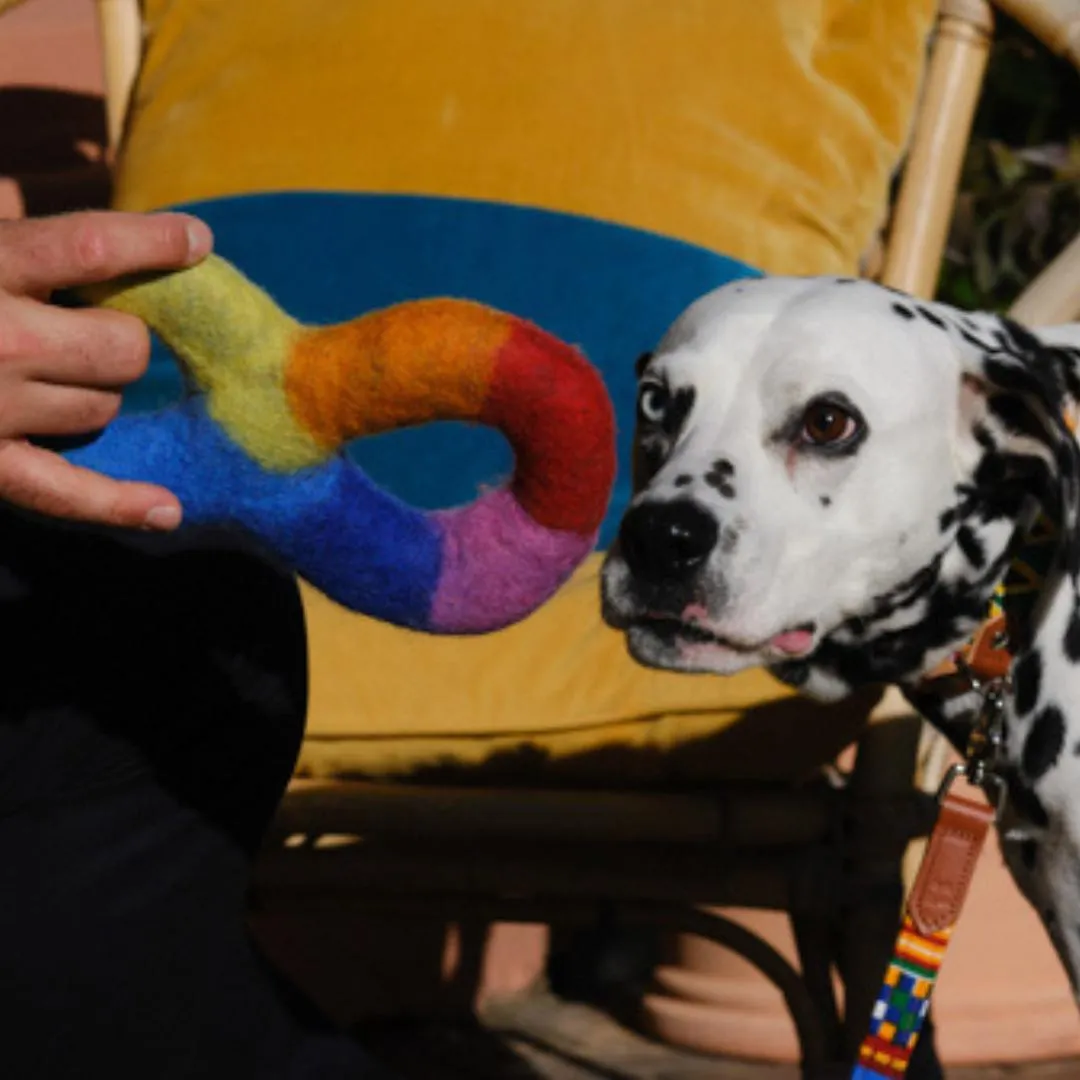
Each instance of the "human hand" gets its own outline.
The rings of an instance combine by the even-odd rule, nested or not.
[[[104,282],[131,273],[179,268],[199,262],[213,247],[210,229],[197,219],[176,213],[132,214],[106,211],[76,213],[48,218],[0,222],[0,500],[55,517],[166,531],[176,528],[181,518],[180,502],[167,490],[148,484],[120,482],[70,464],[61,456],[27,441],[30,436],[67,436],[94,432],[108,424],[119,411],[122,387],[142,376],[148,364],[150,345],[148,328],[134,316],[106,309],[67,310],[47,303],[54,289]]]

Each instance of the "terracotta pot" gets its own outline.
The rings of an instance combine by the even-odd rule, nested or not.
[[[1004,1064],[1080,1056],[1080,1017],[1064,973],[1038,919],[1016,889],[1003,863],[995,837],[986,847],[934,996],[938,1049],[945,1064]],[[672,962],[655,971],[655,990],[642,1001],[643,1024],[650,1033],[666,1042],[703,1052],[762,1061],[793,1062],[799,1057],[795,1034],[779,991],[742,958],[705,939],[682,935],[670,942]],[[780,913],[724,909],[723,913],[761,936],[794,963],[795,947],[786,917]]]

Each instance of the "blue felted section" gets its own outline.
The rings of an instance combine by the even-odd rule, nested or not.
[[[655,344],[674,318],[696,297],[737,277],[758,276],[754,269],[705,249],[647,232],[566,214],[490,203],[442,198],[324,193],[286,193],[227,198],[183,206],[209,222],[217,236],[216,249],[266,289],[296,318],[310,323],[333,323],[403,300],[442,295],[474,299],[525,317],[582,349],[602,373],[615,405],[619,430],[619,470],[612,502],[600,535],[601,547],[610,543],[630,492],[629,461],[635,406],[634,360]],[[373,479],[415,506],[454,506],[474,499],[479,486],[496,484],[512,470],[511,454],[497,433],[458,424],[439,424],[362,441],[348,451]],[[126,409],[139,411],[177,400],[182,386],[172,361],[158,345],[148,375],[128,394]]]
[[[138,479],[167,486],[181,499],[187,523],[231,522],[250,530],[286,563],[339,603],[381,620],[418,629],[426,628],[441,566],[442,533],[427,517],[373,484],[355,464],[340,456],[321,466],[286,475],[269,473],[256,464],[207,417],[202,398],[194,398],[159,413],[122,416],[91,444],[64,455],[75,463],[123,479]]]
[[[292,530],[293,548],[276,548],[312,584],[342,605],[381,620],[416,629],[427,629],[441,569],[443,546],[441,529],[420,512],[373,484],[356,464],[342,456],[319,468],[330,490],[322,503],[306,499]],[[290,503],[283,501],[282,510],[288,514]]]

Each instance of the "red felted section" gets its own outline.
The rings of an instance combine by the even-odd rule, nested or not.
[[[517,464],[511,489],[528,514],[541,525],[551,528],[588,534],[598,529],[606,511],[616,470],[614,410],[600,375],[579,352],[528,323],[518,320],[495,362],[490,389],[481,414],[481,422],[501,430],[514,449]]]

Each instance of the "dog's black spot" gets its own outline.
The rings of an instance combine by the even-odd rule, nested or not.
[[[1058,350],[1047,346],[1028,329],[1009,317],[1000,316],[1001,328],[996,335],[1000,344],[1014,355],[1018,355],[1032,362],[1044,364],[1053,361]]]
[[[891,306],[894,313],[908,320],[916,318],[914,312],[909,308],[902,304],[894,302]]]
[[[688,486],[692,481],[692,477],[688,474],[683,473],[678,475],[674,480],[673,485],[678,488]]]
[[[886,619],[898,611],[929,595],[938,583],[944,553],[939,552],[928,564],[889,592],[873,597],[871,619]]]
[[[1045,439],[1045,429],[1043,424],[1022,398],[999,394],[991,397],[987,403],[989,411],[1012,432],[1038,439]]]
[[[1056,446],[1055,458],[1058,469],[1063,476],[1073,476],[1076,471],[1076,446],[1069,441],[1063,441]]]
[[[662,431],[670,439],[676,438],[680,432],[694,404],[696,396],[694,388],[690,387],[682,387],[673,393],[667,410],[660,425]]]
[[[1080,398],[1080,350],[1062,347],[1054,351],[1060,354],[1062,376],[1070,396],[1075,400]]]
[[[811,669],[809,664],[803,661],[792,661],[779,664],[772,668],[773,673],[783,682],[793,687],[798,688],[804,686],[810,677]]]
[[[636,376],[640,378],[651,361],[654,355],[652,351],[646,351],[639,355],[635,362],[634,368]]]
[[[1019,854],[1021,862],[1027,871],[1031,872],[1035,870],[1037,862],[1039,849],[1038,842],[1030,838],[1023,839],[1019,846]]]
[[[1060,408],[1062,395],[1061,388],[1054,386],[1052,382],[1029,365],[1018,363],[1010,364],[991,355],[983,358],[983,369],[987,377],[997,388],[1016,394],[1032,394],[1049,407]]]
[[[985,451],[997,451],[997,445],[989,431],[983,423],[978,423],[973,426],[973,435],[976,441]]]
[[[970,345],[983,352],[987,352],[991,350],[992,346],[988,343],[982,340],[974,334],[965,329],[961,328],[960,331],[961,337]]]
[[[1073,663],[1080,663],[1080,607],[1074,607],[1063,640],[1063,647],[1067,658]]]
[[[928,309],[922,306],[917,306],[916,310],[921,317],[926,321],[937,328],[942,329],[946,329],[946,324],[944,320]]]
[[[820,498],[820,503],[823,507],[827,507],[831,506],[832,501],[830,497],[823,494]]]
[[[1041,688],[1042,672],[1042,659],[1039,650],[1030,650],[1016,664],[1013,674],[1014,694],[1014,703],[1017,715],[1024,716],[1031,712],[1037,702]]]
[[[1038,780],[1057,763],[1063,748],[1066,734],[1064,716],[1055,705],[1047,705],[1036,716],[1023,748],[1021,760],[1023,770],[1027,777],[1033,781]]]
[[[719,492],[722,497],[731,498],[735,496],[736,492],[731,480],[735,470],[733,465],[728,459],[717,459],[704,477],[706,483]]]
[[[659,470],[666,458],[668,451],[667,443],[662,438],[651,435],[639,437],[634,444],[632,456],[632,481],[635,492],[642,490]]]
[[[957,542],[967,561],[976,568],[981,569],[986,563],[986,554],[984,546],[971,527],[967,525],[962,525],[957,532]]]
[[[944,532],[948,530],[956,522],[958,515],[958,510],[955,508],[949,508],[941,513],[939,517],[939,531]]]
[[[873,683],[904,681],[923,667],[928,653],[951,646],[965,638],[983,620],[990,586],[976,587],[966,582],[952,584],[939,580],[944,553],[939,553],[930,564],[896,588],[875,598],[869,611],[857,620],[849,618],[841,627],[856,641],[846,642],[831,634],[821,642],[813,657],[813,664],[853,687]],[[909,625],[885,628],[879,626],[897,613],[917,607],[917,616]]]
[[[1005,769],[1002,774],[1007,784],[1009,801],[1021,818],[1043,829],[1049,825],[1049,817],[1045,808],[1036,794],[1017,774],[1014,769]]]
[[[964,520],[975,518],[984,523],[1008,518],[1015,521],[1029,504],[1033,493],[1048,490],[1048,467],[1043,459],[1026,455],[1001,452],[994,449],[988,449],[977,467],[971,484],[957,486],[960,501],[956,509],[956,518]]]

